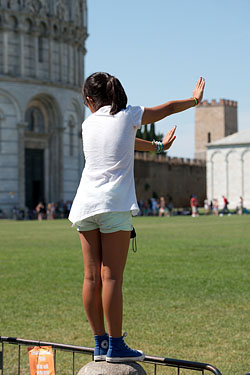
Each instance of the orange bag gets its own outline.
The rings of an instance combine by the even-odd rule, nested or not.
[[[28,348],[29,359],[30,369],[30,375],[55,375],[54,367],[53,352],[52,347],[50,346],[45,346],[41,347],[37,346],[38,347]]]

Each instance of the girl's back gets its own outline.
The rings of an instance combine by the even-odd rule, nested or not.
[[[113,115],[110,114],[110,105],[102,107],[91,115],[83,124],[82,129],[84,157],[86,162],[81,181],[70,215],[69,219],[75,223],[79,220],[91,215],[111,211],[131,211],[137,214],[138,210],[135,193],[133,168],[134,160],[134,144],[136,131],[141,125],[141,120],[143,113],[143,108],[138,106],[134,107],[130,106]]]

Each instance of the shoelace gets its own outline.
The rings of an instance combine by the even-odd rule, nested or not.
[[[128,333],[126,332],[124,332],[122,337],[124,345],[126,348],[128,350],[132,352],[136,351],[132,349],[124,342],[124,338],[127,337]]]

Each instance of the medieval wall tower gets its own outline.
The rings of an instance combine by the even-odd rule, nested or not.
[[[85,41],[87,37],[87,7],[86,0],[0,0],[0,7],[0,192],[0,207],[8,215],[13,206],[21,208],[28,207],[33,209],[39,200],[47,202],[73,199],[83,166],[82,155],[82,144],[80,134],[84,111],[80,90],[84,77],[84,69]]]
[[[232,134],[238,132],[237,117],[237,102],[235,101],[221,99],[219,102],[212,100],[211,102],[203,101],[200,105],[196,107],[195,116],[195,158],[206,160],[206,145],[210,143]]]

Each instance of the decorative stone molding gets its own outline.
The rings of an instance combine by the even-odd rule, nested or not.
[[[79,87],[83,81],[80,79],[83,69],[77,61],[82,61],[86,52],[85,43],[87,37],[86,10],[87,12],[86,0],[55,0],[51,1],[47,0],[31,0],[15,1],[0,1],[0,34],[3,34],[4,48],[5,57],[3,63],[0,62],[0,73],[10,76],[14,74],[24,78],[28,77],[48,81],[48,74],[44,74],[49,71],[49,78],[51,82],[60,82]],[[10,58],[13,54],[11,51],[13,44],[20,45],[19,61]],[[71,48],[74,58],[68,59],[66,63],[62,59],[62,52],[67,48]],[[63,70],[69,72],[66,74],[62,74],[63,68],[68,63],[70,68]],[[43,59],[43,50],[48,54],[48,58]],[[58,51],[61,51],[59,61],[57,59]],[[75,57],[80,54],[82,59]],[[30,62],[31,57],[34,60]]]

